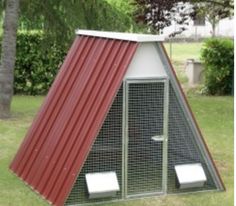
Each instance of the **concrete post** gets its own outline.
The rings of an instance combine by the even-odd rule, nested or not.
[[[188,78],[188,82],[190,86],[194,86],[201,83],[202,79],[202,75],[203,67],[201,62],[193,59],[188,59],[186,63],[186,74]]]

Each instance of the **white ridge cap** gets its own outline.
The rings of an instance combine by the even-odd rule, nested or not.
[[[164,41],[164,36],[158,35],[141,34],[133,33],[129,33],[111,32],[104,31],[86,30],[76,30],[76,34],[79,35],[91,36],[98,37],[106,38],[123,40],[139,42],[157,42]]]

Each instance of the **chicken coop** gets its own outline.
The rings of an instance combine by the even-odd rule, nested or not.
[[[82,205],[118,201],[126,201],[130,199],[161,195],[216,190],[224,190],[224,185],[219,174],[178,81],[162,42],[163,38],[157,35],[150,35],[78,30],[73,44],[42,106],[9,168],[35,191],[53,205]]]

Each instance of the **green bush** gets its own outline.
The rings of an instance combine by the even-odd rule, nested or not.
[[[17,50],[15,70],[14,79],[14,91],[16,94],[39,95],[46,94],[54,79],[59,67],[63,60],[66,52],[66,46],[58,45],[54,43],[48,43],[47,40],[41,32],[37,32],[18,33],[17,37]],[[47,42],[49,45],[46,46]]]
[[[231,94],[233,90],[233,81],[234,59],[234,45],[233,40],[229,39],[221,39],[213,38],[205,41],[202,48],[201,53],[201,59],[203,62],[205,69],[204,68],[205,78],[205,93],[213,95],[222,95]]]

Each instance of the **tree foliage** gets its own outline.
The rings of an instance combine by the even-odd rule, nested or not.
[[[194,9],[198,15],[203,16],[211,23],[212,27],[212,36],[215,36],[215,29],[220,20],[225,18],[230,17],[233,15],[233,0],[206,0],[204,1],[194,0]]]
[[[31,0],[2,0],[0,6],[0,12],[7,17],[12,17],[4,19],[5,25],[4,32],[0,73],[0,116],[9,116],[9,112],[13,87],[13,77],[15,58],[17,23],[19,19],[21,29],[26,30],[38,30],[42,31],[46,38],[42,44],[45,48],[49,48],[51,43],[55,43],[69,46],[74,37],[76,28],[85,29],[110,30],[117,31],[123,31],[134,30],[133,23],[130,17],[121,12],[106,0],[43,0],[39,1]],[[18,18],[19,8],[20,5],[20,18]]]
[[[188,24],[190,19],[195,19],[197,12],[202,11],[205,7],[205,11],[209,11],[220,19],[230,16],[232,12],[233,8],[233,0],[206,0],[202,1],[198,0],[165,0],[167,1],[159,0],[135,0],[134,3],[137,9],[135,14],[137,21],[141,22],[145,24],[149,27],[152,32],[160,33],[165,27],[170,26],[173,21],[180,25],[182,25],[181,30],[176,33],[186,30],[184,26]]]
[[[21,0],[20,9],[19,30],[42,30],[48,38],[48,41],[57,41],[57,43],[65,42],[70,43],[74,37],[76,29],[107,30],[107,31],[136,32],[141,29],[133,19],[132,16],[132,7],[129,3],[129,1],[123,0],[115,1],[117,0],[43,0],[39,1],[31,0]],[[0,11],[4,12],[6,0],[2,0],[0,6]]]
[[[23,28],[27,30],[35,29],[39,29],[44,31],[48,35],[55,39],[56,38],[59,42],[63,40],[65,41],[70,40],[74,37],[74,33],[76,28],[83,29],[103,30],[120,31],[127,31],[131,29],[134,24],[130,17],[119,10],[113,5],[104,0],[60,0],[43,0],[39,1],[29,0],[22,0],[21,5],[21,20]]]
[[[205,87],[205,91],[207,94],[216,95],[216,94],[220,95],[233,94],[233,83],[234,61],[234,45],[233,40],[229,39],[222,39],[212,38],[205,41],[203,47],[201,51],[201,59],[204,63],[205,83],[204,81]]]
[[[173,21],[175,21],[179,24],[187,24],[188,21],[193,12],[192,7],[184,1],[170,0],[163,1],[161,0],[135,0],[134,4],[135,4],[137,9],[135,14],[137,21],[141,22],[149,26],[151,32],[155,33],[159,33],[166,27],[171,25]]]
[[[19,32],[17,36],[17,48],[16,63],[14,73],[14,94],[39,95],[45,95],[48,91],[57,73],[59,68],[63,61],[65,57],[67,50],[62,44],[58,44],[51,42],[49,44],[46,48],[40,46],[44,41],[45,35],[41,32]]]

